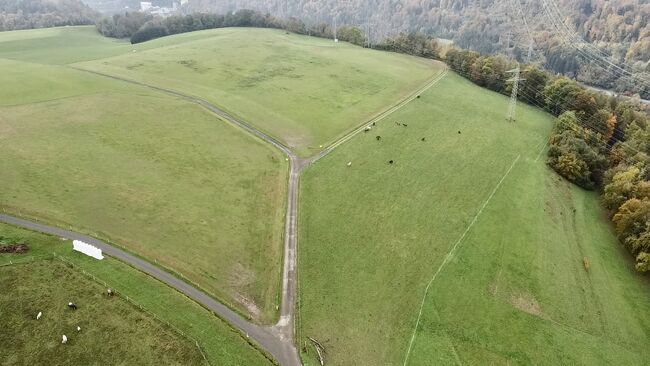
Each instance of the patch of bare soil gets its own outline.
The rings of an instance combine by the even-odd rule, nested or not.
[[[21,254],[26,253],[29,249],[29,247],[25,244],[10,244],[8,245],[0,245],[0,253],[8,253]]]
[[[253,319],[259,319],[261,312],[258,306],[250,299],[246,297],[241,294],[235,294],[235,300],[241,304],[242,305],[246,307],[250,314]]]
[[[253,318],[258,318],[261,312],[259,308],[253,300],[244,295],[243,295],[249,287],[253,285],[255,281],[255,273],[238,262],[232,268],[230,272],[229,285],[234,288],[236,292],[234,295],[235,300],[245,307],[250,313]]]
[[[511,305],[518,309],[522,311],[536,316],[543,317],[543,313],[539,304],[533,296],[529,294],[521,294],[517,295],[513,295],[510,299]]]

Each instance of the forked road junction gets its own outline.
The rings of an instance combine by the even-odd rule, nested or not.
[[[425,85],[371,119],[334,142],[318,154],[308,159],[300,158],[281,142],[203,99],[173,90],[150,85],[129,79],[82,69],[78,70],[142,86],[159,91],[199,104],[219,117],[276,147],[287,155],[290,163],[287,196],[287,209],[285,223],[285,233],[282,287],[282,297],[279,322],[271,327],[257,325],[245,319],[234,311],[191,284],[148,262],[123,250],[91,236],[0,213],[0,221],[9,224],[52,235],[86,242],[99,248],[106,254],[124,262],[141,271],[172,287],[216,314],[251,339],[283,366],[300,366],[301,362],[295,343],[295,316],[297,296],[297,230],[299,181],[302,170],[331,152],[336,148],[364,130],[367,125],[380,121],[410,102],[437,83],[447,75],[448,70],[445,66],[441,73],[429,80]]]

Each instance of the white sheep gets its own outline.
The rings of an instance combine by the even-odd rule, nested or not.
[[[77,326],[77,332],[79,332],[81,330],[80,326]]]
[[[66,344],[68,339],[66,335],[63,335],[62,338],[62,344]]]
[[[353,166],[352,165],[352,162],[348,162],[347,165],[349,167]]]
[[[41,318],[42,314],[43,313],[39,311],[39,312],[36,317],[37,321],[38,320]]]

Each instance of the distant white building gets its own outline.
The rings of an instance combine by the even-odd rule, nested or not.
[[[143,11],[147,11],[152,8],[152,2],[140,2],[140,10]]]
[[[149,9],[149,13],[153,15],[158,15],[164,17],[169,16],[173,12],[172,8],[154,6],[153,7]]]

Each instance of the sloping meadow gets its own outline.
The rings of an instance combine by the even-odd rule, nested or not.
[[[3,172],[1,179],[0,205],[6,212],[68,227],[102,237],[163,266],[197,284],[212,294],[260,321],[272,321],[278,300],[282,246],[282,235],[287,164],[280,153],[194,104],[140,87],[67,68],[6,61],[1,65],[16,72],[0,74],[4,87],[0,93],[0,100],[9,105],[0,106],[0,166]]]
[[[595,195],[572,187],[546,168],[543,153],[553,118],[538,110],[520,104],[516,123],[505,121],[508,98],[476,86],[457,75],[450,74],[416,100],[310,167],[302,178],[300,217],[300,344],[312,337],[324,344],[328,364],[408,365],[457,364],[611,364],[623,359],[625,364],[641,364],[648,356],[647,344],[650,320],[646,311],[648,283],[631,270],[620,270],[626,254],[618,250],[615,239],[604,220]],[[318,364],[313,348],[302,354],[307,365]],[[585,260],[592,265],[586,271]]]
[[[405,55],[365,49],[345,43],[335,43],[330,40],[290,34],[281,30],[240,28],[226,28],[194,32],[207,36],[202,39],[75,65],[79,67],[180,91],[203,98],[219,106],[278,139],[303,156],[313,155],[330,142],[407,96],[441,71],[441,63]],[[173,39],[184,35],[177,35],[163,38]]]

